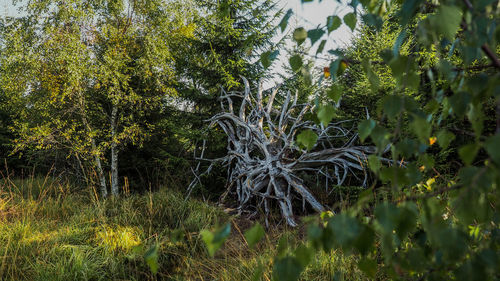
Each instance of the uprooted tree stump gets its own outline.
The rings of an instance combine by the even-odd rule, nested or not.
[[[274,105],[279,88],[274,89],[267,97],[263,97],[262,86],[258,89],[256,96],[252,95],[248,81],[243,78],[245,86],[244,92],[222,92],[220,99],[223,111],[210,119],[210,127],[219,126],[228,137],[227,156],[217,159],[204,159],[202,151],[199,161],[211,161],[210,167],[202,174],[210,173],[214,163],[221,163],[228,167],[228,174],[226,190],[222,196],[222,200],[229,194],[236,194],[239,212],[254,206],[265,211],[266,219],[269,214],[271,199],[276,201],[286,222],[291,226],[296,226],[293,213],[292,203],[295,198],[300,198],[304,209],[306,201],[315,211],[321,212],[326,209],[313,195],[299,175],[304,172],[313,174],[324,179],[327,188],[330,184],[342,185],[349,174],[359,179],[365,187],[367,183],[366,155],[376,153],[376,148],[372,146],[354,146],[357,136],[353,130],[344,128],[345,121],[330,124],[326,127],[304,119],[304,115],[311,110],[311,104],[297,104],[297,93],[293,98],[289,91],[279,106]],[[297,133],[307,129],[314,131],[318,137],[316,144],[308,151],[300,148],[294,140]],[[199,162],[195,172],[195,179],[188,188],[188,195],[200,179],[198,172]],[[239,109],[236,113],[234,105],[236,101],[240,103]]]

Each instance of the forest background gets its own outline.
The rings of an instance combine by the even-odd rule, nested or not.
[[[331,1],[331,13],[320,26],[303,28],[292,24],[293,10],[281,9],[273,0],[183,1],[55,1],[39,0],[20,3],[23,17],[3,17],[0,26],[0,156],[3,160],[0,196],[0,278],[16,280],[120,279],[295,280],[365,279],[440,280],[497,280],[499,264],[498,192],[500,155],[499,1]],[[254,201],[255,218],[250,219],[237,203],[233,189],[224,204],[216,204],[220,196],[226,197],[227,166],[215,165],[209,173],[197,178],[210,164],[197,158],[217,159],[227,154],[227,137],[219,127],[208,127],[208,119],[222,112],[219,99],[222,91],[244,91],[243,77],[248,80],[251,91],[257,91],[260,81],[272,81],[280,57],[287,61],[275,107],[286,106],[286,91],[297,91],[297,101],[313,105],[303,118],[319,126],[350,119],[356,145],[371,145],[375,153],[358,161],[369,175],[369,184],[364,187],[354,172],[343,185],[319,185],[312,175],[304,172],[302,179],[327,211],[316,216],[298,200],[294,204],[299,227],[287,227],[277,206],[271,203],[272,214],[264,214]],[[303,129],[293,143],[304,152],[321,149],[316,133]],[[341,47],[331,44],[339,27],[355,34],[350,44]],[[187,199],[186,190],[195,178],[199,180]]]

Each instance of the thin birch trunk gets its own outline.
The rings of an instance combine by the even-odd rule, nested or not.
[[[100,191],[103,198],[106,198],[108,194],[106,181],[104,172],[102,167],[101,160],[97,152],[97,146],[93,137],[90,137],[91,144],[92,148],[92,152],[94,155],[94,160],[98,175],[100,183]],[[82,117],[82,118],[85,125],[90,134],[91,130],[90,126],[85,116]]]
[[[111,194],[116,197],[119,193],[118,176],[118,154],[117,143],[115,137],[116,137],[117,115],[117,107],[118,106],[114,105],[113,106],[111,117],[111,136],[112,140],[111,145]]]
[[[92,154],[94,154],[94,160],[98,175],[100,183],[100,187],[101,197],[106,198],[108,194],[106,181],[104,173],[99,155],[97,152],[97,146],[95,140],[91,135],[92,131],[91,127],[86,117],[85,112],[85,105],[83,99],[83,98],[80,93],[80,109],[82,116],[82,122],[83,122],[88,134],[89,134],[90,142],[91,142]]]
[[[100,158],[99,158],[98,154],[95,154],[95,163],[100,182],[100,188],[101,194],[103,198],[106,198],[108,194],[107,189],[106,181],[105,177]],[[91,141],[92,149],[93,151],[97,151],[96,148],[95,140],[92,138],[91,137]]]

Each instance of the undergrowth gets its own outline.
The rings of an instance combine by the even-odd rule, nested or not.
[[[251,280],[257,269],[264,270],[263,280],[271,280],[272,262],[280,238],[288,239],[290,249],[299,244],[304,231],[301,227],[294,229],[279,227],[268,230],[265,239],[251,250],[245,242],[244,232],[253,223],[237,217],[231,217],[212,204],[193,199],[185,200],[182,194],[166,187],[158,191],[139,195],[130,195],[104,200],[97,200],[95,191],[90,188],[75,190],[70,183],[49,178],[32,177],[24,180],[1,179],[0,184],[0,280],[221,280]],[[343,275],[345,280],[361,280],[365,278],[355,265],[357,261],[350,257],[346,257],[337,252],[318,254],[302,276],[302,280],[332,280],[335,273]],[[214,258],[210,258],[199,236],[200,230],[231,222],[232,234]],[[158,249],[158,272],[154,275],[145,261],[144,254],[154,246]]]

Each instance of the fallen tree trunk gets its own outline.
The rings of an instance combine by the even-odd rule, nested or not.
[[[321,212],[326,209],[315,197],[299,176],[300,172],[313,173],[324,178],[327,189],[331,183],[341,186],[349,174],[357,178],[362,173],[362,184],[366,187],[368,175],[365,165],[368,154],[376,153],[376,148],[371,146],[354,146],[357,135],[353,130],[344,128],[345,121],[330,124],[326,127],[304,120],[304,115],[311,110],[311,104],[297,104],[297,94],[293,97],[288,91],[281,105],[275,106],[275,101],[279,88],[272,91],[267,97],[263,97],[261,86],[254,97],[251,93],[248,81],[243,78],[245,86],[244,93],[223,91],[220,98],[223,111],[210,119],[210,127],[220,127],[228,137],[227,156],[217,159],[204,159],[203,154],[196,160],[212,162],[205,174],[210,173],[213,164],[219,162],[228,167],[227,185],[222,200],[230,193],[236,194],[239,212],[250,207],[263,208],[267,218],[270,213],[270,201],[277,201],[283,217],[289,225],[296,226],[292,204],[296,197],[302,199],[304,209],[307,202],[315,211]],[[296,133],[306,129],[314,131],[318,136],[317,144],[309,151],[300,148],[295,142]],[[188,188],[188,196],[200,180],[199,162],[195,172],[195,179]],[[241,103],[237,112],[233,106],[236,100]]]

